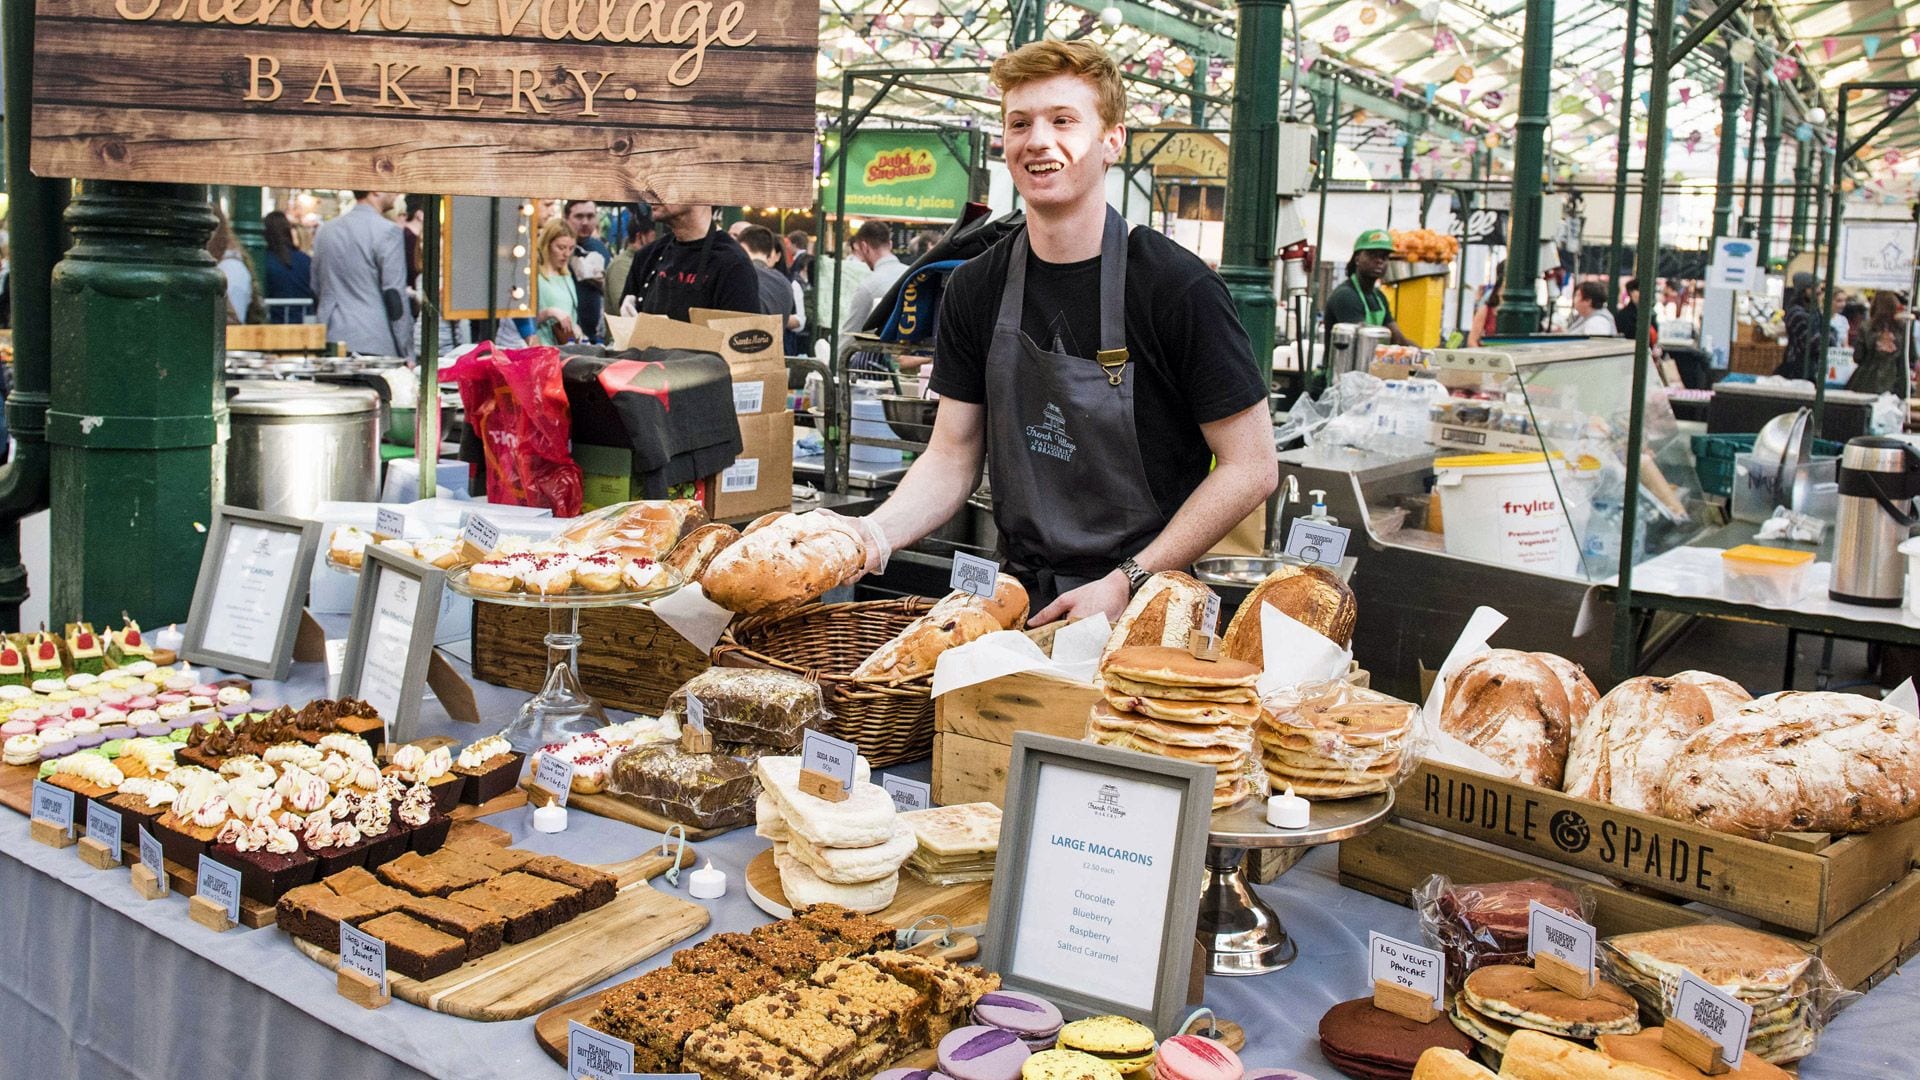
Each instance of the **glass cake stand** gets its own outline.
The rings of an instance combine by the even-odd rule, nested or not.
[[[582,689],[577,678],[580,610],[644,603],[674,593],[686,583],[678,571],[662,565],[668,583],[652,589],[595,593],[576,587],[563,594],[545,595],[522,592],[504,593],[474,588],[468,581],[469,568],[463,567],[450,572],[447,581],[454,592],[479,602],[547,610],[549,628],[543,639],[548,651],[548,670],[541,690],[522,705],[514,719],[499,734],[516,749],[526,752],[608,724],[604,709]]]
[[[1229,976],[1259,975],[1279,970],[1294,961],[1298,947],[1284,929],[1278,915],[1252,891],[1245,872],[1245,855],[1250,849],[1286,849],[1284,873],[1312,848],[1364,834],[1385,820],[1395,800],[1392,791],[1354,798],[1311,802],[1308,827],[1286,830],[1269,825],[1265,820],[1266,799],[1257,797],[1215,812],[1211,818],[1206,859],[1206,878],[1195,933],[1208,954],[1208,973]]]

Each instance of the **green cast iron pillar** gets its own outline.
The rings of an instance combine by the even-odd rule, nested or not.
[[[1502,335],[1527,336],[1537,332],[1542,318],[1535,291],[1540,275],[1541,224],[1543,208],[1542,176],[1549,123],[1554,11],[1553,0],[1526,0],[1519,115],[1516,119],[1508,265],[1495,329]]]
[[[1790,259],[1807,252],[1808,204],[1813,195],[1811,184],[1811,140],[1796,139],[1796,149],[1793,175],[1794,191],[1790,232]]]
[[[1278,166],[1276,155],[1285,0],[1243,0],[1238,6],[1237,42],[1229,140],[1229,174],[1225,197],[1221,275],[1227,285],[1240,321],[1252,342],[1252,355],[1263,373],[1267,370],[1274,346],[1276,319],[1275,276]]]
[[[1627,7],[1619,118],[1616,140],[1617,157],[1613,198],[1611,248],[1608,258],[1608,305],[1617,312],[1621,294],[1619,285],[1624,259],[1626,200],[1628,185],[1635,58],[1639,33],[1639,0],[1628,0]]]
[[[39,178],[28,169],[31,131],[29,107],[33,74],[34,3],[30,0],[6,0],[0,26],[4,47],[5,163],[9,210],[11,311],[14,354],[12,389],[5,402],[6,427],[14,442],[13,456],[0,470],[0,630],[19,630],[19,607],[29,596],[29,584],[20,554],[19,519],[48,506],[48,452],[45,436],[51,345],[50,278],[62,248],[61,216],[71,184],[66,178]]]
[[[1016,48],[1044,38],[1047,27],[1046,0],[1013,0],[1010,12],[1012,22],[1011,31],[1011,47]]]
[[[1720,141],[1717,166],[1715,203],[1713,213],[1713,237],[1729,236],[1733,214],[1735,173],[1738,151],[1738,135],[1744,76],[1743,64],[1728,57],[1720,100],[1721,104]]]
[[[216,221],[204,186],[86,181],[65,216],[74,244],[53,272],[53,383],[47,427],[52,479],[51,534],[62,539],[53,547],[50,621],[55,625],[82,618],[116,626],[123,609],[148,626],[186,621],[211,510],[223,500],[227,411],[224,398],[225,279],[204,248]]]
[[[254,289],[257,296],[265,297],[265,257],[266,253],[262,205],[262,189],[258,187],[242,186],[230,188],[231,224],[237,239],[245,249],[255,276]]]
[[[1748,111],[1748,133],[1746,143],[1746,164],[1744,185],[1740,196],[1741,230],[1742,235],[1752,238],[1752,226],[1756,216],[1754,207],[1755,185],[1754,172],[1760,144],[1760,125],[1761,110],[1759,102],[1759,81],[1756,80],[1755,91]]]
[[[1764,153],[1762,190],[1758,223],[1759,264],[1763,269],[1770,265],[1774,227],[1774,211],[1777,180],[1777,167],[1781,137],[1780,96],[1778,83],[1769,84],[1766,100],[1768,116],[1766,134],[1762,144]]]

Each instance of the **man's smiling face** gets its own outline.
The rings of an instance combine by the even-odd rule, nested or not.
[[[1117,160],[1125,137],[1121,126],[1105,127],[1100,118],[1095,86],[1087,79],[1065,74],[1025,83],[1008,91],[1002,101],[1005,118],[1004,152],[1017,189],[1029,206],[1040,209],[1069,208],[1090,197],[1104,198],[1104,170]]]

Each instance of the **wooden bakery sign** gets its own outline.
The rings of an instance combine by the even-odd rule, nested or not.
[[[755,204],[797,204],[812,199],[817,7],[799,0],[38,0],[35,42],[32,168],[40,176],[400,190],[521,197],[530,195]]]

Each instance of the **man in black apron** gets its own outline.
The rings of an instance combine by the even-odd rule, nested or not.
[[[704,204],[651,204],[654,223],[671,231],[636,253],[625,284],[619,310],[623,317],[645,312],[687,322],[692,308],[761,313],[759,274],[740,245],[712,228],[713,208]]]
[[[883,568],[889,551],[920,539],[951,517],[972,491],[985,456],[1004,567],[1028,588],[1037,624],[1102,612],[1117,618],[1131,595],[1154,572],[1187,567],[1262,503],[1278,481],[1265,372],[1254,359],[1223,283],[1200,259],[1150,228],[1133,230],[1105,202],[1104,174],[1124,147],[1124,88],[1114,61],[1092,43],[1045,41],[1026,46],[995,63],[992,78],[1003,95],[1006,159],[1027,211],[1027,225],[956,271],[944,291],[930,389],[942,397],[930,446],[880,509],[856,522],[867,542],[870,571]]]

